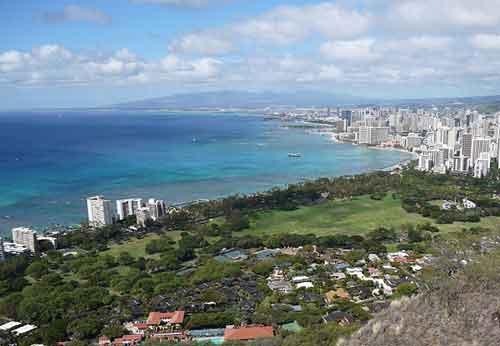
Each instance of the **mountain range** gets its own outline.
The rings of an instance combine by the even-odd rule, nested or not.
[[[221,108],[225,109],[238,108],[257,109],[255,108],[314,107],[373,105],[414,106],[450,106],[474,104],[479,105],[500,105],[500,96],[483,96],[461,97],[402,99],[379,99],[337,94],[320,91],[272,92],[221,91],[177,94],[163,97],[145,99],[112,105],[111,108],[127,110],[150,109],[208,109]]]

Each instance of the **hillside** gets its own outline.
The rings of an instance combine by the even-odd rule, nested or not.
[[[500,263],[500,258],[497,253],[486,257],[474,264],[470,264],[459,274],[454,279],[447,276],[438,276],[439,280],[434,281],[435,288],[428,293],[420,295],[414,298],[406,298],[392,303],[390,308],[378,315],[349,339],[339,343],[338,346],[426,346],[430,345],[477,346],[500,345],[500,274],[498,270]]]

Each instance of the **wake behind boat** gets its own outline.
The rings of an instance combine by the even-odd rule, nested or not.
[[[301,153],[288,153],[288,157],[295,158],[301,157],[302,156]]]

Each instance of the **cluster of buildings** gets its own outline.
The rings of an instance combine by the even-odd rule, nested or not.
[[[17,321],[7,321],[9,322],[5,322],[0,325],[0,332],[5,334],[9,334],[13,336],[19,337],[29,333],[30,332],[38,328],[37,327],[37,326],[29,324],[25,324]],[[2,341],[0,338],[0,342]]]
[[[157,220],[161,217],[167,214],[168,209],[165,201],[161,200],[150,199],[145,201],[140,198],[123,199],[117,200],[114,206],[112,201],[101,196],[87,197],[87,207],[89,224],[95,227],[100,227],[113,224],[117,221],[126,219],[131,216],[135,216],[139,226],[144,227],[149,220]]]
[[[57,248],[58,233],[56,232],[49,233],[45,235],[38,235],[36,231],[26,227],[18,227],[12,229],[12,242],[3,241],[5,240],[0,237],[0,261],[4,260],[9,256],[14,256],[24,254],[33,254],[37,253],[44,242],[50,244],[49,246],[55,249]]]
[[[429,255],[423,256],[417,256],[414,252],[400,251],[386,254],[385,258],[373,253],[369,254],[352,264],[343,259],[352,249],[338,249],[333,251],[326,251],[322,253],[312,253],[317,260],[310,264],[306,271],[298,272],[292,269],[276,267],[267,279],[268,286],[272,291],[282,294],[290,294],[294,292],[314,292],[315,287],[325,287],[324,275],[317,275],[317,273],[326,273],[330,280],[335,283],[324,294],[320,303],[328,307],[332,307],[340,301],[350,301],[354,303],[363,304],[377,301],[381,302],[393,295],[397,287],[403,283],[416,283],[415,275],[432,262],[433,258]],[[373,307],[365,306],[367,311],[372,311]],[[324,262],[318,264],[318,259]],[[325,319],[332,318],[326,315]]]
[[[324,127],[318,131],[330,133],[335,128],[334,138],[340,141],[363,145],[396,148],[402,149],[415,153],[418,159],[418,169],[443,174],[457,174],[472,175],[479,178],[488,175],[492,165],[499,167],[500,137],[500,113],[494,114],[484,114],[474,109],[468,109],[463,107],[404,108],[396,107],[370,107],[349,109],[305,110],[298,110],[281,115],[288,120],[298,120],[326,124],[332,127]]]
[[[216,345],[226,341],[248,341],[263,338],[269,338],[275,336],[273,326],[253,325],[249,325],[238,327],[231,325],[221,328],[189,330],[184,328],[185,311],[174,311],[172,312],[150,312],[147,320],[128,322],[124,324],[124,329],[129,333],[113,340],[105,336],[99,337],[99,346],[134,346],[142,344],[145,340],[168,341],[186,341],[191,340],[199,342],[212,342]]]

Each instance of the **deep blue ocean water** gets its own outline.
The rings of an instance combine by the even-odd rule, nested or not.
[[[321,136],[311,135],[300,129],[286,129],[277,121],[265,120],[263,116],[240,114],[150,113],[59,112],[55,113],[20,113],[0,114],[0,234],[10,233],[10,228],[19,225],[41,227],[50,223],[69,224],[77,223],[86,218],[84,197],[99,194],[112,199],[129,197],[160,198],[175,203],[201,198],[215,198],[239,192],[246,193],[265,190],[274,186],[321,176],[334,176],[357,173],[386,167],[408,158],[409,154],[393,151],[374,150],[345,144],[336,144]],[[301,152],[302,158],[288,158],[288,152]]]

